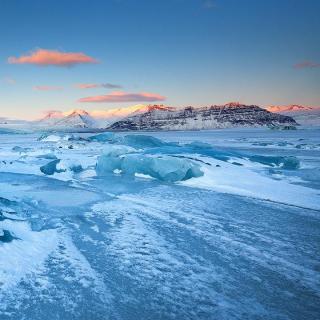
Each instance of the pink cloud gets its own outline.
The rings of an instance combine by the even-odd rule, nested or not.
[[[311,61],[303,61],[294,65],[294,68],[298,69],[309,68],[315,68],[320,67],[320,63],[316,63]]]
[[[38,49],[32,52],[28,55],[24,55],[17,58],[15,57],[8,57],[8,63],[13,64],[31,64],[43,66],[53,65],[56,66],[68,67],[80,64],[97,63],[97,60],[81,52],[77,53],[73,52],[62,52],[55,50]]]
[[[122,86],[114,84],[108,83],[97,84],[93,83],[83,83],[79,84],[76,84],[75,87],[79,89],[83,89],[100,88],[107,88],[111,89],[122,88]]]
[[[63,90],[63,87],[53,86],[34,86],[33,88],[34,90],[43,91],[56,91]]]
[[[147,101],[151,102],[152,101],[162,101],[166,99],[167,98],[158,94],[148,93],[134,93],[116,92],[112,92],[112,93],[105,95],[94,96],[82,98],[77,101],[80,102],[84,102],[95,103],[104,102],[108,103],[123,102],[128,102]]]

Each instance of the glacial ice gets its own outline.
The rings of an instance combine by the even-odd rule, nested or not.
[[[58,159],[56,159],[40,167],[40,171],[45,174],[48,175],[52,175],[55,173],[60,173],[68,171],[68,170],[74,173],[78,173],[84,170],[81,164],[77,163],[77,161],[70,161]]]
[[[159,139],[152,136],[142,135],[125,135],[125,136],[119,139],[118,142],[122,144],[130,146],[136,148],[147,148],[160,147],[168,145],[168,143],[166,143]]]
[[[112,141],[114,138],[114,133],[110,132],[107,132],[103,133],[95,135],[88,137],[89,142],[90,141],[101,142],[105,142]]]
[[[43,173],[47,175],[53,175],[55,173],[63,172],[63,170],[57,169],[57,165],[60,161],[60,159],[56,159],[48,163],[47,164],[40,167],[40,171]]]
[[[78,141],[64,141],[65,134],[50,133],[62,137],[60,141],[36,141],[39,133],[30,135],[0,135],[0,320],[23,319],[45,319],[53,313],[55,319],[224,319],[316,319],[319,312],[320,278],[315,266],[319,265],[320,196],[319,131],[225,130],[221,131],[149,133],[151,138],[125,138],[125,133],[114,134],[111,140],[90,142],[87,133],[80,134]],[[301,149],[295,148],[303,137],[305,146]],[[256,144],[269,142],[267,146]]]
[[[11,242],[16,239],[19,239],[17,238],[11,234],[9,230],[2,229],[2,231],[0,228],[0,242],[7,243]]]
[[[41,159],[56,160],[57,158],[55,154],[51,153],[43,153],[45,154],[40,154],[36,156],[37,158]]]
[[[250,160],[256,162],[273,167],[278,167],[282,169],[289,170],[295,170],[299,168],[300,167],[300,163],[298,159],[296,157],[292,156],[285,156],[287,157],[281,156],[267,156],[256,155],[248,157]]]
[[[71,134],[64,134],[60,133],[56,134],[51,134],[43,133],[38,139],[39,141],[48,142],[54,142],[65,141],[69,141],[78,140],[78,138]]]
[[[115,148],[111,148],[103,155],[98,158],[96,169],[97,173],[101,176],[112,173],[116,170],[127,175],[141,174],[148,175],[162,181],[173,182],[187,180],[194,177],[198,177],[202,175],[199,165],[187,159],[176,158],[168,156],[155,156],[139,154],[129,154],[130,149],[115,146]]]

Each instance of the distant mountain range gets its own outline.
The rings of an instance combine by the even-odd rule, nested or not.
[[[73,110],[69,113],[64,114],[56,111],[51,111],[46,114],[43,118],[33,123],[36,126],[45,127],[68,128],[92,128],[97,127],[97,123],[93,117],[87,112],[83,110]]]
[[[265,109],[271,112],[277,112],[275,113],[284,112],[293,112],[306,111],[313,110],[313,107],[308,106],[296,105],[287,105],[283,106],[270,106]]]
[[[271,112],[275,112],[284,115],[292,117],[296,122],[302,125],[307,126],[320,126],[320,107],[305,106],[299,105],[289,105],[285,106],[270,106],[266,109]]]
[[[320,108],[296,105],[284,106],[272,106],[264,108],[254,105],[246,105],[238,103],[229,103],[224,105],[214,105],[207,107],[196,108],[191,106],[181,109],[160,105],[137,105],[124,108],[88,111],[77,109],[68,112],[54,111],[49,111],[40,119],[32,122],[20,121],[15,121],[3,118],[0,118],[0,127],[7,127],[16,126],[23,127],[27,127],[34,130],[81,130],[85,131],[90,130],[122,130],[126,131],[133,130],[195,130],[238,127],[281,126],[294,126],[298,124],[315,125],[320,125]]]
[[[88,129],[92,128],[103,129],[109,126],[114,122],[124,118],[130,115],[142,113],[147,111],[148,106],[142,105],[135,105],[129,107],[105,110],[96,110],[88,112],[84,110],[80,109],[75,109],[64,113],[60,111],[48,111],[42,118],[38,120],[33,122],[33,126],[41,128],[46,127],[50,128],[63,129],[73,128],[77,129]]]

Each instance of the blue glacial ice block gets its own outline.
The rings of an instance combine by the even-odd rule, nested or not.
[[[42,159],[55,160],[58,158],[52,153],[47,153],[45,154],[44,154],[36,156],[36,158]]]
[[[169,145],[171,145],[159,139],[151,136],[145,135],[125,135],[119,142],[122,144],[130,146],[136,148],[147,148],[160,147],[164,146]]]
[[[8,230],[0,229],[0,242],[7,243],[14,241],[12,240],[18,239],[18,238],[11,234],[12,233]]]
[[[95,135],[88,137],[88,140],[91,141],[100,142],[104,142],[113,141],[115,136],[114,133],[110,132],[107,132],[103,133]]]
[[[65,170],[61,170],[57,169],[57,165],[60,161],[60,159],[56,159],[48,163],[47,164],[40,167],[40,171],[45,174],[48,175],[52,175],[57,172],[62,172]]]
[[[299,169],[300,165],[299,161],[296,157],[292,156],[269,156],[255,155],[249,157],[250,161],[257,162],[273,167],[276,167],[287,170],[294,170]]]
[[[183,159],[166,156],[157,157],[138,154],[127,154],[125,155],[112,156],[107,155],[103,155],[98,158],[96,169],[98,175],[104,175],[112,173],[115,170],[120,170],[122,174],[134,175],[136,173],[145,174],[162,181],[173,182],[187,180],[194,177],[199,177],[203,175],[203,173],[200,169],[199,165],[187,159]]]
[[[83,167],[80,164],[72,162],[61,161],[60,159],[56,159],[40,167],[40,171],[45,174],[48,175],[52,175],[55,173],[59,173],[68,171],[72,171],[74,173],[81,173],[79,172],[83,171]]]
[[[123,159],[123,157],[127,154],[134,152],[136,152],[136,150],[130,147],[121,145],[106,145],[103,151],[103,155],[101,155],[98,159],[96,166],[96,172],[100,175],[104,175],[108,174],[113,173],[113,171],[117,169],[120,170],[122,165]]]

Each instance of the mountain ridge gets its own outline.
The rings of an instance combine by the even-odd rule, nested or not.
[[[114,123],[107,128],[109,130],[123,130],[127,131],[148,130],[195,130],[225,128],[247,126],[247,127],[268,126],[293,126],[297,125],[295,120],[288,116],[276,114],[254,105],[245,105],[238,103],[229,103],[224,105],[213,105],[209,107],[205,107],[195,108],[190,106],[183,109],[171,109],[163,110],[154,108],[144,113],[130,116]]]
[[[293,126],[298,125],[289,115],[274,113],[255,105],[247,105],[236,102],[230,102],[222,105],[214,105],[202,107],[194,107],[190,106],[183,108],[176,108],[160,104],[148,105],[138,105],[122,108],[117,108],[106,110],[98,110],[88,111],[81,109],[75,109],[65,112],[54,110],[50,110],[40,119],[29,123],[30,126],[36,130],[75,130],[79,129],[120,130],[199,130],[245,126],[249,127],[286,125]]]
[[[320,107],[311,106],[295,105],[289,105],[285,106],[271,106],[267,108],[269,111],[278,113],[283,115],[292,117],[294,119],[300,124],[304,126],[320,126]]]

